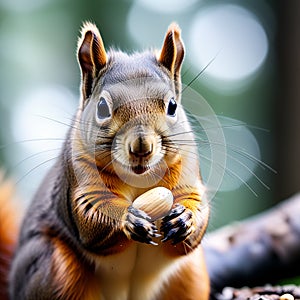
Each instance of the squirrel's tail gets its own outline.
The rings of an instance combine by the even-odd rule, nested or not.
[[[10,266],[13,256],[14,251],[16,246],[18,237],[19,227],[21,216],[20,210],[17,206],[13,201],[14,190],[13,185],[9,180],[4,180],[3,175],[0,169],[0,299],[4,300],[8,299],[8,278]]]

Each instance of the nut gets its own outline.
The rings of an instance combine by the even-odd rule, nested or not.
[[[135,199],[132,205],[133,207],[144,211],[150,216],[152,221],[155,221],[167,215],[170,211],[172,207],[173,203],[173,197],[172,192],[168,189],[164,187],[156,187],[144,193]]]

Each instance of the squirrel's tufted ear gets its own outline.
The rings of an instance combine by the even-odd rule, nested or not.
[[[78,60],[81,68],[82,82],[82,88],[83,100],[87,99],[91,94],[93,81],[98,74],[100,70],[106,66],[107,61],[107,57],[106,53],[101,36],[98,29],[94,24],[88,22],[84,24],[81,33],[81,37],[78,43]]]
[[[184,45],[181,39],[181,31],[179,27],[176,23],[172,23],[169,27],[166,34],[160,54],[158,60],[163,66],[167,68],[176,79],[180,76],[180,69],[183,61],[184,55]]]

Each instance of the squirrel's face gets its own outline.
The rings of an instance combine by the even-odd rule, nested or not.
[[[160,181],[166,172],[170,173],[173,165],[180,165],[181,158],[176,136],[187,129],[187,120],[184,112],[180,104],[180,69],[184,50],[178,27],[172,25],[167,33],[164,44],[159,56],[149,52],[129,56],[121,52],[112,51],[107,54],[104,49],[102,40],[96,28],[89,23],[85,29],[82,40],[79,45],[79,60],[82,71],[82,103],[79,115],[81,128],[80,132],[86,145],[89,150],[93,149],[95,162],[99,170],[113,172],[123,179],[126,183],[138,185],[152,185],[156,182]]]
[[[108,69],[99,81],[99,85],[95,88],[81,115],[81,134],[84,138],[86,143],[93,152],[99,170],[104,169],[115,173],[126,183],[143,186],[160,180],[164,175],[175,164],[180,164],[181,157],[177,141],[177,134],[182,133],[186,128],[186,118],[175,91],[175,87],[166,74],[157,66],[156,75],[151,77],[150,71],[144,71],[142,76],[138,78],[132,78],[126,69],[116,76],[113,70]],[[137,74],[138,64],[133,72]],[[123,60],[119,62],[113,64],[124,64]],[[135,59],[127,56],[128,61]],[[131,64],[132,69],[135,64]]]

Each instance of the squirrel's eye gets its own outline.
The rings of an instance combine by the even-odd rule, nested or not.
[[[109,107],[105,98],[101,97],[98,103],[97,108],[97,117],[102,120],[110,117],[111,116],[110,112]]]
[[[177,104],[173,97],[169,100],[167,111],[167,114],[170,116],[174,117],[176,114]]]

